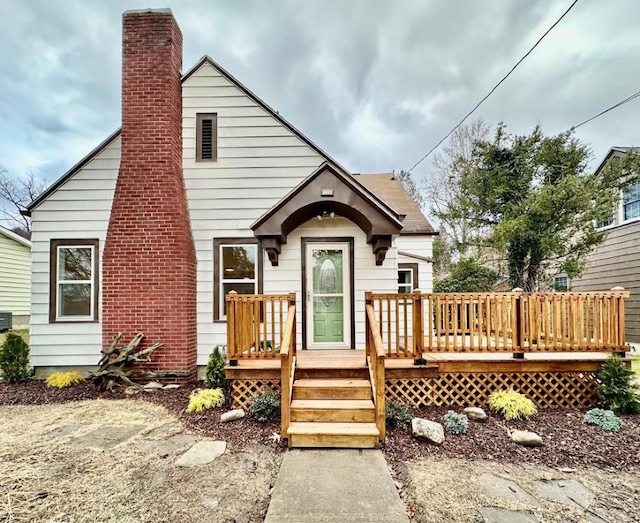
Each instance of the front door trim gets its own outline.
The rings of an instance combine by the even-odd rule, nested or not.
[[[354,285],[354,237],[301,237],[301,269],[302,291],[301,301],[302,303],[302,348],[307,349],[307,299],[306,254],[308,243],[347,243],[349,247],[349,275],[350,297],[350,309],[349,313],[350,319],[350,348],[355,350],[355,318]]]

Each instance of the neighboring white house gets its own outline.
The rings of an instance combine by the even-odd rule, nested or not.
[[[209,57],[204,57],[182,77],[182,172],[197,266],[196,285],[197,365],[205,365],[213,346],[227,343],[223,296],[230,290],[246,293],[296,293],[300,310],[317,285],[319,265],[336,271],[340,287],[331,301],[342,303],[334,312],[331,332],[321,333],[313,311],[298,315],[299,346],[326,344],[347,348],[364,347],[364,290],[392,292],[417,288],[432,290],[432,241],[434,230],[393,174],[352,175]],[[108,343],[104,320],[105,297],[103,260],[116,188],[125,137],[124,126],[55,183],[31,205],[33,278],[31,336],[32,363],[35,367],[96,365],[103,346]],[[132,307],[148,303],[147,287],[141,286],[131,298]],[[163,309],[168,322],[179,307],[169,304]],[[149,198],[148,192],[143,190],[134,197]],[[123,267],[132,260],[122,257]],[[142,212],[135,219],[145,219]]]
[[[31,287],[31,242],[0,225],[0,312],[12,312],[13,328],[27,327],[29,323]]]

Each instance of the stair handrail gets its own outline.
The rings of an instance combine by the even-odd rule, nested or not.
[[[293,385],[295,377],[296,357],[296,315],[295,294],[289,301],[288,314],[280,352],[281,366],[281,437],[285,439],[288,438],[288,431],[290,423],[290,412],[292,397]]]
[[[375,312],[370,296],[371,292],[367,292],[365,296],[366,348],[366,354],[372,388],[372,395],[374,404],[376,424],[379,432],[379,437],[382,442],[386,438],[385,429],[385,353],[379,329],[377,324]]]

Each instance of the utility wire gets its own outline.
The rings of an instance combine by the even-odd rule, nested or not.
[[[610,111],[627,103],[640,96],[640,90],[632,95],[617,103],[601,112],[578,124],[574,126],[572,126],[570,130],[572,131],[580,127],[605,114]]]
[[[496,90],[515,70],[533,51],[541,42],[570,11],[577,4],[578,0],[574,0],[567,10],[563,13],[557,21],[549,27],[549,28],[536,42],[529,50],[491,90],[485,97],[480,100],[472,110],[468,112],[460,122],[452,129],[433,147],[418,161],[407,171],[409,173],[429,156],[448,138],[479,108],[481,104],[489,98]]]

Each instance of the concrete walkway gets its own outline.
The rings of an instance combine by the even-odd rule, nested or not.
[[[397,491],[382,453],[378,450],[307,450],[295,449],[287,452],[283,460],[264,523],[373,523],[377,522],[394,523],[409,523],[405,508]]]

